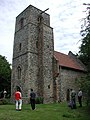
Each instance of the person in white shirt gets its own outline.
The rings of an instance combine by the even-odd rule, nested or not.
[[[81,89],[79,89],[78,96],[78,101],[81,108],[82,106],[82,93]]]
[[[7,91],[4,89],[3,95],[4,93],[4,98],[6,98]]]

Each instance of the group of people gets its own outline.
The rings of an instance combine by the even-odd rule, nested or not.
[[[69,103],[69,107],[71,107],[71,109],[76,109],[76,94],[75,90],[71,90],[71,98]],[[79,106],[82,107],[82,92],[80,88],[77,95],[78,95],[78,98]]]
[[[17,91],[15,92],[16,106],[16,110],[17,110],[21,111],[22,107],[22,96],[20,91],[17,87]],[[71,109],[76,109],[76,94],[75,90],[71,90],[71,98],[69,103],[69,107],[71,107]],[[33,90],[32,88],[29,96],[30,96],[30,101],[32,110],[36,109],[35,108],[35,101],[36,95],[34,91]],[[78,101],[81,108],[82,106],[82,93],[81,89],[79,89],[78,96]]]
[[[16,110],[19,111],[21,111],[22,107],[22,96],[19,88],[17,88],[17,92],[16,90],[15,94],[16,106]],[[36,109],[35,108],[35,101],[36,95],[34,91],[33,90],[32,88],[31,90],[30,97],[30,101],[32,110]]]

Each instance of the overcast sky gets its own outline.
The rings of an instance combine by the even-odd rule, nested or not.
[[[15,28],[15,24],[16,16],[21,13],[24,9],[30,5],[30,4],[42,10],[49,8],[49,9],[46,13],[50,14],[50,26],[53,28],[54,32],[54,50],[67,54],[68,54],[69,51],[71,51],[75,54],[77,53],[79,49],[77,48],[80,46],[80,42],[79,41],[81,38],[80,34],[81,26],[81,20],[84,16],[84,13],[81,11],[84,11],[86,7],[87,6],[83,6],[83,3],[90,3],[89,0],[0,0],[0,55],[2,55],[6,57],[10,64],[11,62],[12,64],[13,48],[14,34]]]

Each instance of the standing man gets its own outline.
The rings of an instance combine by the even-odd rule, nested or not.
[[[36,95],[33,91],[33,89],[31,89],[30,97],[30,101],[32,110],[36,109],[35,108],[35,101]]]
[[[15,93],[16,106],[16,110],[22,111],[21,110],[22,104],[22,100],[21,97],[22,99],[21,93],[18,87],[17,90]]]
[[[82,106],[82,93],[81,89],[79,89],[78,96],[78,101],[81,108]]]
[[[72,106],[71,107],[72,109],[76,109],[76,94],[75,90],[71,90],[71,102]]]

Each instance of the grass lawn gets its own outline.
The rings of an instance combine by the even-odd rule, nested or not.
[[[15,105],[0,105],[0,120],[90,120],[90,113],[88,113],[86,107],[84,106],[81,108],[77,107],[77,109],[69,109],[71,108],[67,107],[67,104],[63,103],[56,103],[58,104],[54,103],[56,104],[37,104],[36,106],[36,110],[32,111],[31,108],[30,104],[26,105],[23,105],[22,107],[22,111],[16,111],[15,109]]]

